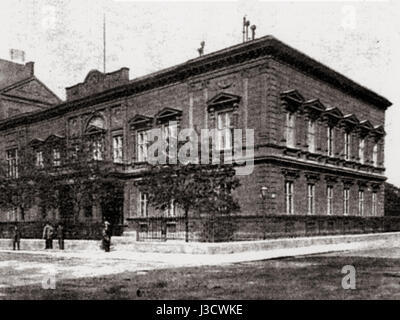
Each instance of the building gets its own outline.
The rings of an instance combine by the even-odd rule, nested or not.
[[[16,116],[20,114],[44,110],[61,102],[61,100],[36,77],[34,71],[34,62],[29,62],[25,64],[0,59],[0,120]]]
[[[112,160],[124,179],[123,206],[114,222],[123,222],[126,230],[136,230],[137,222],[155,214],[148,205],[146,195],[138,192],[133,182],[146,170],[146,129],[162,126],[172,133],[182,128],[214,128],[220,129],[250,128],[255,130],[254,172],[250,175],[240,177],[242,185],[237,192],[241,207],[240,216],[252,217],[281,215],[306,216],[382,216],[384,212],[384,139],[385,111],[391,104],[388,100],[358,84],[271,36],[265,36],[190,60],[182,64],[133,80],[129,80],[129,70],[125,68],[106,74],[92,70],[82,83],[66,89],[67,100],[51,108],[0,122],[0,153],[12,157],[23,142],[53,143],[58,141],[64,148],[73,145],[77,138],[83,135],[92,135],[97,147],[93,156],[98,160]],[[100,221],[104,213],[99,205],[89,214],[82,214],[81,221]],[[33,211],[25,217],[29,220],[37,220],[37,214]],[[172,216],[179,214],[171,208],[162,214]],[[58,159],[63,162],[62,156],[57,152]]]

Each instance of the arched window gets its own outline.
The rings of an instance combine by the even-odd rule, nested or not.
[[[98,161],[102,161],[104,158],[104,134],[106,130],[106,127],[104,118],[98,115],[91,118],[88,122],[86,128],[85,133],[87,136],[88,141],[89,151],[92,155],[92,159]]]
[[[103,131],[106,129],[105,126],[105,120],[100,116],[93,116],[89,121],[86,127],[86,128],[85,132],[90,134],[91,132],[95,133],[96,131],[99,132]]]

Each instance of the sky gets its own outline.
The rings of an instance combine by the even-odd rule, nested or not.
[[[400,1],[291,1],[252,0],[222,1],[178,1],[92,0],[1,0],[0,5],[0,58],[8,59],[10,48],[25,50],[27,61],[35,61],[35,72],[38,78],[61,97],[65,99],[65,88],[83,81],[88,72],[93,69],[103,70],[103,17],[106,13],[107,29],[107,73],[125,66],[130,68],[130,77],[135,78],[195,58],[201,41],[205,40],[205,54],[242,42],[242,21],[244,14],[256,27],[256,38],[269,34],[312,57],[359,83],[388,98],[394,104],[386,113],[386,132],[385,159],[388,181],[400,186],[400,143],[400,125],[396,127],[396,119],[400,119]]]

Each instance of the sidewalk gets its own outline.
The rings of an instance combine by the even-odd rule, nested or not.
[[[261,260],[341,251],[371,249],[376,249],[396,246],[400,247],[400,233],[387,233],[383,234],[355,235],[305,238],[271,240],[237,243],[208,244],[202,243],[173,244],[163,243],[149,243],[119,244],[114,242],[111,252],[106,253],[95,246],[91,246],[86,250],[69,249],[64,251],[54,250],[25,250],[17,251],[0,249],[0,252],[17,253],[36,255],[45,255],[50,257],[68,259],[111,260],[125,260],[137,262],[148,262],[165,264],[172,267],[179,266],[190,266],[213,265]],[[178,245],[180,249],[173,252],[161,252],[160,247],[172,247]],[[154,247],[153,252],[144,252],[135,248],[143,249],[142,244],[147,248]],[[189,248],[193,253],[182,253],[181,249],[186,246]],[[223,250],[217,250],[223,246]]]

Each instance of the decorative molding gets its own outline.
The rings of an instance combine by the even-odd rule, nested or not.
[[[241,97],[239,96],[223,92],[218,94],[209,100],[207,101],[208,111],[211,112],[217,109],[220,109],[228,107],[232,108],[236,108],[238,107],[238,103],[241,101]]]
[[[319,173],[311,172],[305,172],[304,174],[308,182],[313,183],[315,183],[320,180],[320,175]]]
[[[284,176],[286,180],[291,181],[295,180],[300,177],[300,170],[291,169],[283,168],[281,171]]]
[[[153,117],[143,116],[145,115],[136,114],[135,116],[128,121],[129,125],[131,129],[146,128],[151,127],[153,123],[154,119]]]
[[[180,120],[180,119],[182,115],[182,111],[177,109],[169,108],[163,108],[163,109],[157,113],[155,117],[157,124],[171,120],[171,119]]]

